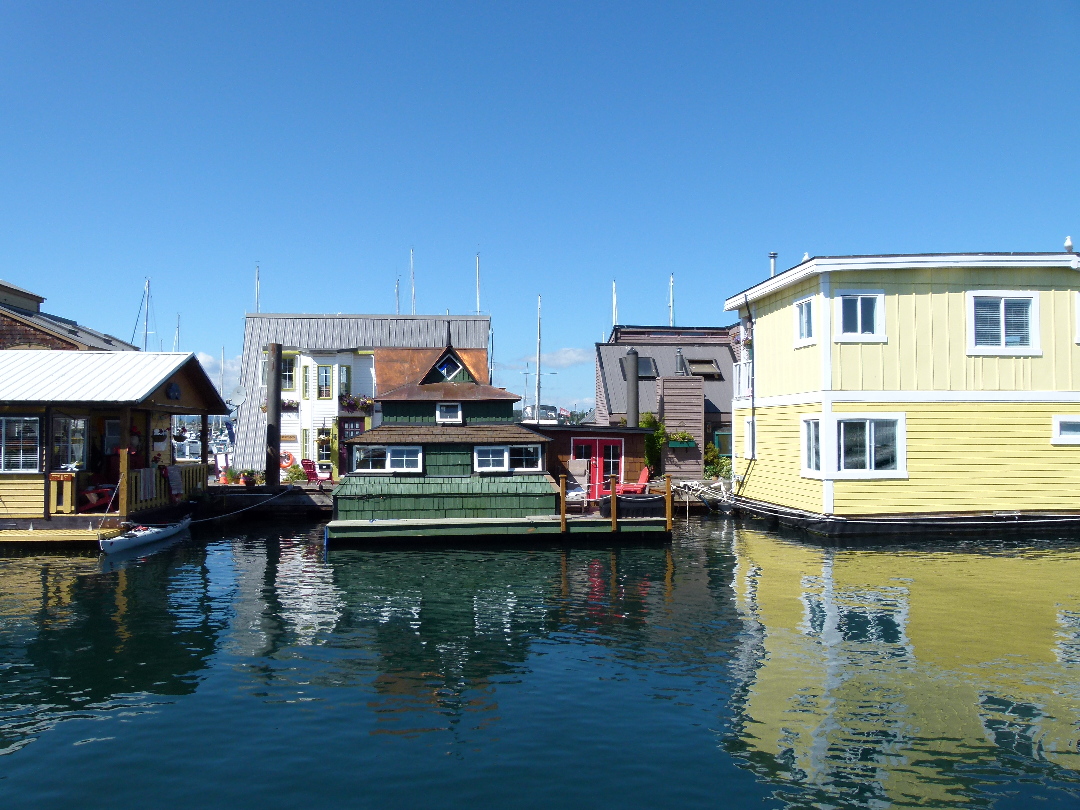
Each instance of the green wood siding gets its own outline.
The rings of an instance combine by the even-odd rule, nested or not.
[[[424,445],[424,473],[430,476],[469,476],[472,472],[472,445]]]
[[[521,517],[555,514],[558,494],[552,481],[546,474],[503,476],[455,476],[443,477],[345,476],[334,490],[335,520],[375,520],[417,518]]]
[[[388,401],[382,403],[383,422],[395,424],[435,424],[436,401]],[[514,421],[513,407],[514,403],[510,401],[462,401],[462,410],[465,424],[498,423],[510,423]]]

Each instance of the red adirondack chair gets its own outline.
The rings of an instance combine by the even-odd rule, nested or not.
[[[629,484],[616,485],[616,494],[646,494],[649,480],[649,468],[644,466],[639,476],[637,483]]]
[[[324,481],[332,481],[332,477],[324,479],[319,476],[315,462],[312,459],[301,459],[300,464],[306,474],[307,482],[312,483],[320,483]]]

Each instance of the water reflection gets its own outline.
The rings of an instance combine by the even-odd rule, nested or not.
[[[445,781],[469,772],[438,764],[452,750],[486,773],[487,804],[505,804],[529,768],[536,769],[529,790],[551,802],[574,797],[546,793],[553,773],[583,773],[576,796],[598,806],[699,802],[721,794],[791,806],[990,806],[1000,795],[1080,797],[1080,545],[1073,543],[845,550],[824,548],[718,521],[684,526],[671,544],[613,548],[322,549],[320,527],[195,536],[150,556],[103,568],[93,554],[0,555],[0,755],[0,765],[27,757],[56,758],[61,721],[154,715],[158,739],[198,739],[185,755],[210,774],[237,744],[233,729],[288,730],[288,739],[267,756],[244,759],[253,784],[272,785],[280,773],[301,772],[305,752],[316,751],[335,781],[357,773],[353,759],[396,752],[380,761],[381,786],[406,785],[437,804]],[[100,736],[125,745],[132,725],[110,723]],[[131,790],[167,790],[146,766]],[[347,780],[320,794],[330,804],[350,794]],[[259,744],[259,733],[245,731],[244,746]],[[493,773],[516,773],[502,788]],[[379,794],[390,806],[401,794]]]
[[[737,561],[734,585],[736,603],[747,626],[738,674],[742,682],[734,747],[764,777],[810,789],[818,801],[868,806],[879,804],[966,805],[1008,773],[1072,778],[1058,769],[1080,770],[1080,674],[1075,617],[1080,606],[1080,556],[1072,543],[1059,549],[1005,548],[988,545],[968,550],[888,549],[828,550],[752,531],[740,531],[733,547]]]

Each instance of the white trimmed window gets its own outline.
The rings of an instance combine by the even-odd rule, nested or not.
[[[436,407],[436,422],[447,424],[458,424],[462,423],[462,407],[461,403],[438,403]]]
[[[794,305],[795,323],[795,339],[794,344],[796,348],[816,343],[813,306],[814,299],[812,296],[796,301]]]
[[[884,297],[884,291],[838,291],[836,296],[835,331],[835,339],[839,342],[884,342],[886,338]]]
[[[422,470],[422,448],[418,446],[394,446],[356,445],[354,451],[354,471],[403,471],[418,472]]]
[[[982,291],[967,291],[968,353],[970,355],[1041,355],[1039,335],[1039,292],[986,290]]]
[[[817,418],[803,418],[801,422],[802,446],[802,475],[809,477],[820,477],[821,465],[821,421]]]
[[[743,459],[752,459],[756,458],[756,427],[754,418],[744,418],[743,455]]]
[[[1053,415],[1053,428],[1051,440],[1051,444],[1058,445],[1080,445],[1080,414],[1074,415]]]
[[[906,417],[902,414],[845,415],[837,419],[836,427],[837,447],[837,478],[906,478]]]
[[[479,472],[512,471],[542,471],[543,454],[540,444],[531,445],[497,446],[475,446],[474,451],[474,469]]]
[[[0,472],[38,472],[40,455],[40,420],[36,417],[0,417]]]

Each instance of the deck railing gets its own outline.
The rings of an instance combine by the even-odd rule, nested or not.
[[[752,395],[753,387],[753,360],[734,363],[734,398],[747,398]]]
[[[183,489],[182,494],[173,497],[167,476],[157,467],[130,470],[127,484],[128,506],[128,514],[141,511],[163,507],[178,501],[187,500],[192,494],[205,490],[208,476],[208,465],[197,463],[176,465],[180,472]],[[148,476],[152,481],[152,496],[148,497],[151,491],[151,484],[145,481]]]

